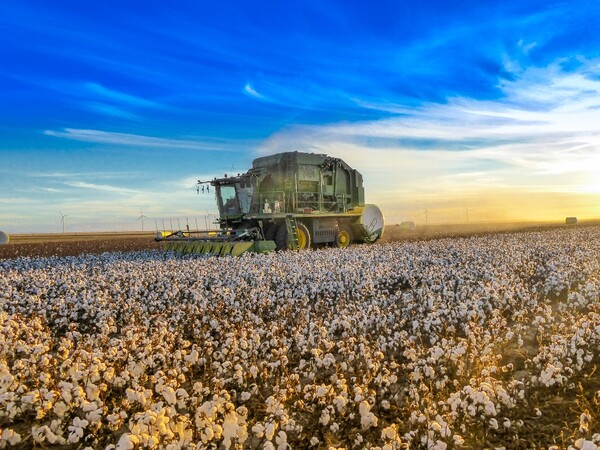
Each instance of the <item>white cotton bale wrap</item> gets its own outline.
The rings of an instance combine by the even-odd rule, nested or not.
[[[382,212],[378,206],[373,204],[366,204],[363,210],[360,221],[361,228],[364,235],[364,242],[374,243],[382,237],[384,230],[384,217]]]

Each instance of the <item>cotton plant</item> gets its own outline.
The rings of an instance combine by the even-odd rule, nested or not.
[[[60,258],[21,258],[0,262],[0,369],[0,448],[28,445],[73,445],[122,450],[142,448],[258,448],[284,450],[299,447],[322,448],[441,449],[477,447],[487,440],[510,443],[524,432],[524,419],[543,416],[543,405],[530,403],[531,392],[542,400],[570,389],[598,363],[600,343],[600,271],[598,227],[365,246],[225,258],[183,256],[153,251]],[[569,446],[589,449],[600,444],[595,432],[600,396],[581,407]]]

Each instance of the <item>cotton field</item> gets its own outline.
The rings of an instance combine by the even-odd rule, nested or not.
[[[252,449],[373,449],[548,448],[598,449],[600,439],[600,226],[405,243],[392,243],[336,249],[219,258],[182,256],[152,251],[55,258],[19,258],[0,262],[0,448],[147,449],[247,448]]]

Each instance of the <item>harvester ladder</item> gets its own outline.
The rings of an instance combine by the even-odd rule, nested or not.
[[[293,202],[294,194],[293,196],[295,181],[295,176],[294,167],[296,166],[289,157],[283,159],[284,189],[284,203],[281,208],[286,212],[290,212],[289,208],[293,208]],[[287,203],[289,197],[290,204]]]
[[[292,250],[299,250],[299,245],[297,235],[297,226],[296,221],[294,217],[290,215],[288,215],[285,220],[286,224],[289,248]]]

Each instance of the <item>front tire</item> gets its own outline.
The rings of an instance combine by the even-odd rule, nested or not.
[[[339,248],[346,248],[352,243],[353,239],[351,230],[346,226],[340,226],[338,231],[336,235],[335,245]]]

